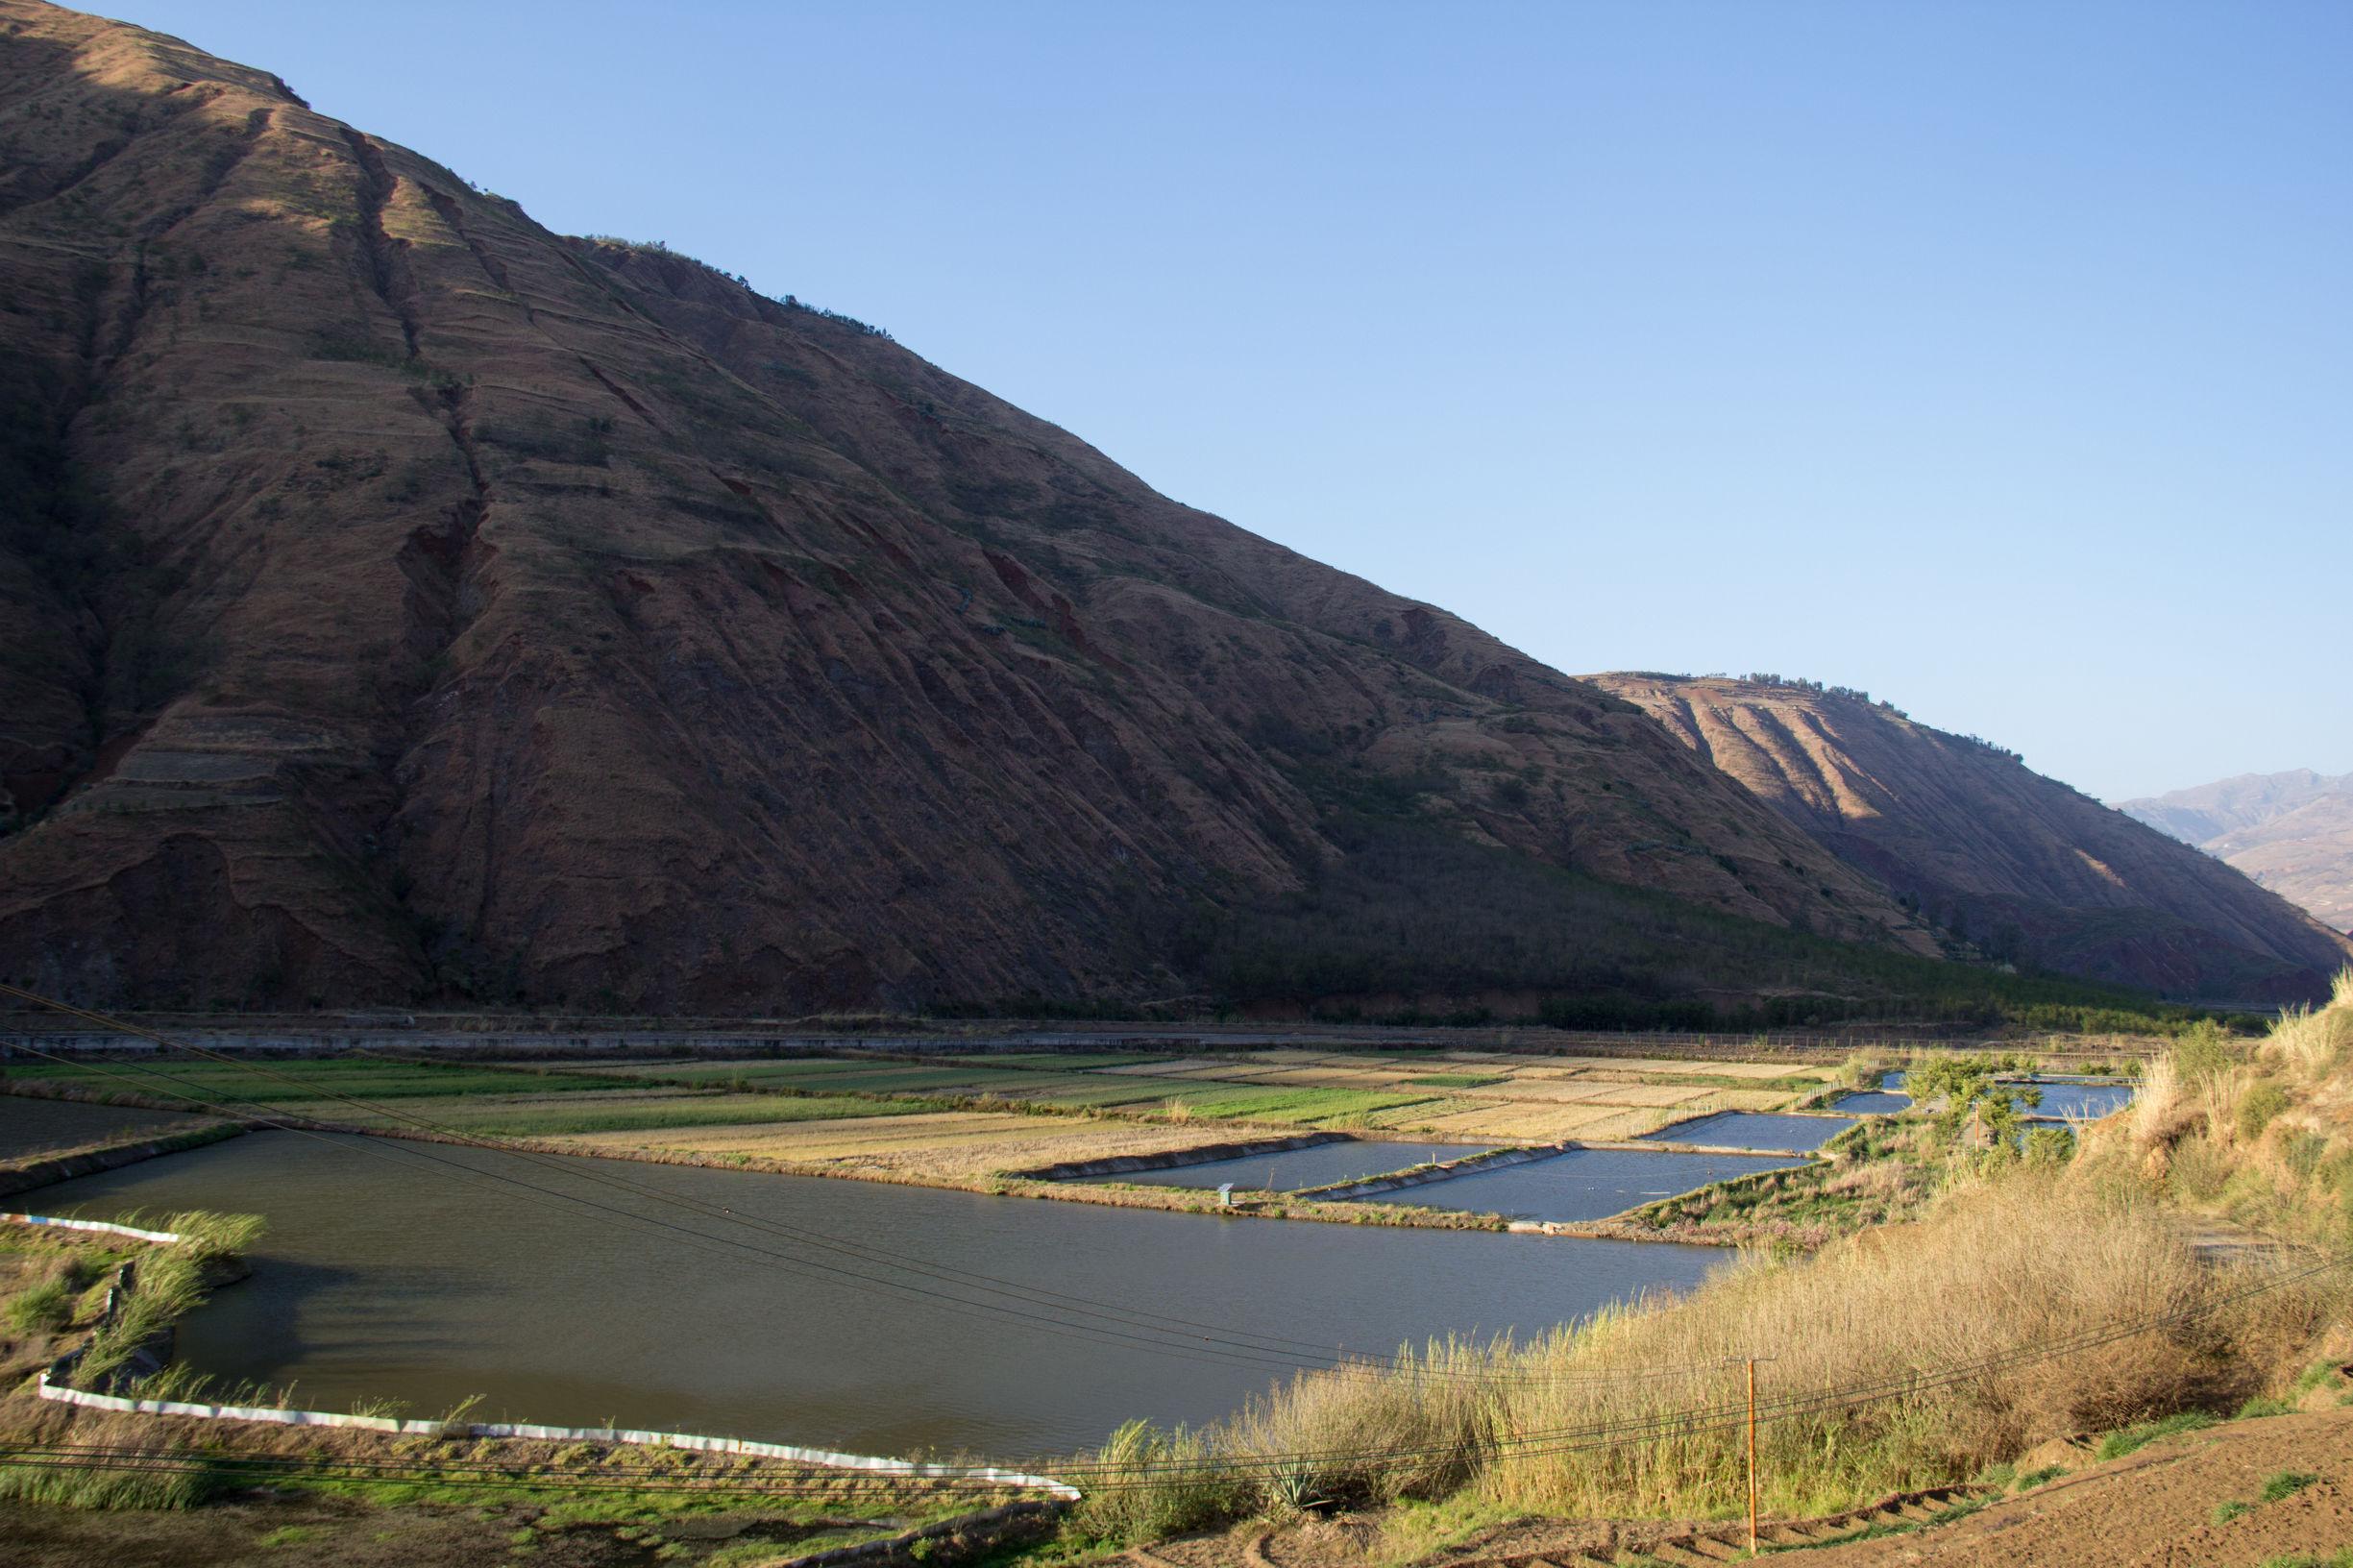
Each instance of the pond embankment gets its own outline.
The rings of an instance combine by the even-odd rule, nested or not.
[[[45,1086],[12,1085],[0,1096],[0,1197],[116,1168],[238,1136],[251,1124],[233,1119],[196,1116],[139,1103],[93,1100],[45,1090]]]

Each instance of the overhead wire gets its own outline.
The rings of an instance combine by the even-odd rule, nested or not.
[[[2011,1347],[1993,1356],[1949,1367],[1911,1370],[1866,1383],[1767,1399],[1755,1407],[1758,1421],[1779,1421],[1912,1396],[2058,1356],[2076,1353],[2211,1314],[2227,1305],[2353,1262],[2353,1254],[2333,1254],[2302,1268],[2279,1271],[2249,1286],[2188,1308],[2119,1324],[2096,1325],[2053,1339]],[[1110,1483],[1147,1484],[1157,1476],[1210,1469],[1222,1476],[1283,1469],[1337,1458],[1358,1466],[1397,1464],[1459,1452],[1459,1445],[1449,1443],[1416,1449],[1293,1451],[1274,1454],[1145,1461],[1079,1461],[1053,1465],[1058,1479],[1117,1478]],[[1728,1404],[1658,1413],[1633,1421],[1605,1421],[1527,1433],[1484,1446],[1482,1451],[1501,1456],[1531,1457],[1660,1437],[1696,1434],[1748,1419],[1746,1404]],[[1295,1370],[1359,1370],[1409,1379],[1444,1371],[1416,1364],[1389,1365],[1351,1360],[1335,1368],[1291,1368]],[[1719,1360],[1640,1370],[1643,1377],[1689,1379],[1703,1371],[1738,1363],[1742,1358],[1728,1357]],[[733,1238],[717,1237],[620,1211],[610,1211],[627,1218],[729,1247],[766,1254]],[[568,1194],[551,1194],[558,1201],[609,1210],[609,1206]],[[505,1145],[478,1142],[453,1132],[461,1142],[504,1151]],[[953,1484],[997,1484],[939,1478],[919,1478]],[[307,1090],[313,1087],[282,1074],[269,1074]],[[232,1057],[215,1058],[241,1070],[251,1066]],[[498,1177],[504,1184],[545,1192],[533,1185]],[[126,1032],[166,1043],[162,1038],[126,1027]],[[313,1096],[366,1106],[349,1096]],[[959,1303],[967,1309],[992,1311],[986,1303]],[[29,996],[16,988],[0,985],[0,992]],[[104,1018],[76,1009],[60,1008],[82,1017]],[[59,1063],[68,1059],[22,1046]],[[444,1161],[472,1175],[475,1168]],[[1616,1381],[1605,1373],[1588,1381]],[[173,1096],[207,1104],[196,1096]],[[167,1081],[187,1082],[164,1073]],[[1544,1382],[1542,1378],[1505,1381]]]
[[[1350,1352],[1341,1347],[1212,1324],[1046,1289],[971,1270],[946,1269],[869,1248],[840,1237],[708,1204],[597,1169],[582,1162],[478,1137],[426,1116],[354,1096],[244,1059],[161,1035],[116,1018],[0,982],[0,992],[162,1046],[300,1089],[307,1099],[335,1102],[466,1146],[495,1150],[545,1169],[869,1263],[1040,1308],[1104,1321],[1072,1326],[1093,1333],[1115,1334],[1131,1329],[1179,1339],[1189,1353],[1207,1347],[1221,1357],[1290,1370],[1393,1370],[1409,1364],[1397,1357]],[[1525,1381],[1635,1382],[1677,1376],[1679,1369],[1641,1368],[1575,1374],[1519,1373],[1415,1366],[1421,1375],[1482,1383],[1504,1377]],[[972,1310],[993,1311],[1039,1322],[1039,1315],[944,1297]],[[813,1262],[806,1266],[855,1279],[873,1281],[875,1277]],[[48,1060],[84,1066],[35,1047],[19,1046]],[[880,1281],[889,1288],[931,1294],[898,1281]],[[723,1245],[743,1245],[731,1239],[689,1232]],[[558,1194],[564,1198],[617,1213],[592,1200]],[[229,1104],[265,1104],[233,1096]],[[502,1182],[514,1178],[477,1172]]]

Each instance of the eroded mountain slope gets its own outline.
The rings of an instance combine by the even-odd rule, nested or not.
[[[2274,1000],[2325,995],[2329,975],[2353,958],[2353,943],[2229,868],[2028,768],[2010,752],[1914,723],[1892,707],[1808,685],[1632,673],[1588,678],[1645,709],[1674,735],[1833,851],[1914,902],[1934,920],[1998,957],[2110,982],[2148,986],[2175,995]]]
[[[2282,773],[2240,776],[2159,796],[2120,802],[2118,809],[2222,859],[2336,929],[2353,931],[2353,775],[2325,776],[2308,769]]]
[[[1895,901],[1627,707],[1463,624],[1162,498],[1098,453],[850,322],[756,296],[720,273],[662,251],[557,237],[432,161],[312,111],[274,78],[143,31],[21,0],[0,0],[0,370],[6,373],[0,693],[0,965],[43,984],[108,1000],[355,1000],[467,992],[650,1009],[797,1009],[995,998],[1153,995],[1195,983],[1169,956],[1168,921],[1272,901],[1347,853],[1330,830],[1334,801],[1375,792],[1454,836],[1752,920],[1919,951],[1927,939]]]

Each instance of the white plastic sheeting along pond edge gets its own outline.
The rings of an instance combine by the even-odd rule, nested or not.
[[[148,1230],[109,1222],[0,1212],[0,1221],[123,1236],[159,1244],[177,1244],[184,1240],[184,1237],[177,1233]]]
[[[1001,1467],[931,1463],[742,1439],[618,1428],[580,1428],[521,1423],[454,1423],[257,1407],[236,1407],[180,1401],[135,1399],[76,1389],[57,1382],[82,1354],[77,1349],[42,1372],[36,1388],[39,1398],[106,1411],[349,1429],[409,1435],[579,1441],[660,1447],[771,1458],[821,1467],[916,1479],[976,1481],[1042,1491],[1065,1501],[1077,1501],[1082,1492],[1066,1482]],[[181,1236],[104,1222],[0,1213],[0,1220],[127,1236],[162,1244],[181,1242]]]

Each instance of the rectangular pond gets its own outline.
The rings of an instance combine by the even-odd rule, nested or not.
[[[1831,1115],[1796,1115],[1766,1113],[1725,1112],[1676,1124],[1641,1136],[1642,1139],[1780,1152],[1808,1152],[1857,1122],[1855,1117]]]
[[[1912,1102],[1908,1095],[1882,1090],[1851,1092],[1832,1102],[1831,1109],[1840,1113],[1854,1115],[1874,1114],[1894,1115],[1910,1109]]]
[[[2136,1086],[2126,1083],[2094,1083],[2038,1080],[2034,1082],[2041,1091],[2041,1103],[2027,1113],[2036,1117],[2099,1118],[2129,1106],[2137,1091]]]
[[[1369,1196],[1365,1201],[1405,1204],[1524,1219],[1563,1222],[1598,1219],[1731,1177],[1791,1167],[1802,1163],[1782,1158],[1578,1148],[1532,1162],[1468,1173]]]
[[[2064,1079],[2036,1078],[2014,1081],[2032,1084],[2041,1090],[2041,1104],[2027,1112],[2029,1115],[2047,1118],[2099,1118],[2130,1105],[2137,1092],[2137,1085],[2129,1081],[2090,1081]],[[1889,1073],[1883,1082],[1886,1090],[1899,1090],[1903,1088],[1905,1075],[1900,1071]],[[1843,1100],[1839,1109],[1847,1108]]]
[[[303,1404],[327,1409],[391,1396],[427,1417],[480,1393],[483,1418],[639,1426],[895,1454],[924,1447],[1017,1458],[1094,1444],[1129,1417],[1195,1423],[1226,1415],[1293,1363],[1285,1350],[1228,1351],[1157,1319],[1182,1319],[1222,1338],[1311,1343],[1379,1356],[1432,1335],[1537,1332],[1654,1288],[1687,1288],[1728,1259],[1717,1249],[1168,1213],[842,1180],[514,1153],[375,1139],[262,1133],[23,1194],[16,1207],[93,1217],[190,1208],[263,1214],[269,1226],[246,1281],[225,1286],[181,1328],[179,1353],[200,1372],[298,1384]],[[856,1259],[847,1244],[896,1262]]]
[[[1352,1139],[1303,1148],[1160,1169],[1117,1173],[1090,1180],[1213,1189],[1229,1181],[1240,1188],[1285,1192],[1368,1178],[1415,1165],[1465,1158],[1485,1152],[1487,1145]]]
[[[26,1095],[0,1095],[0,1160],[38,1158],[101,1143],[164,1137],[204,1127],[213,1119],[170,1112],[38,1098]]]

